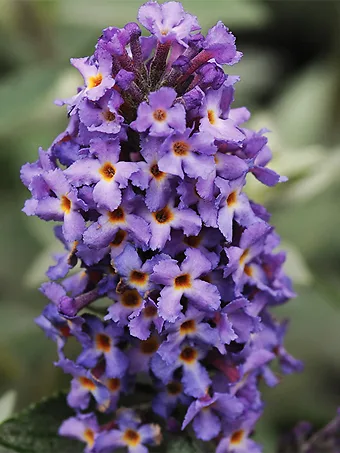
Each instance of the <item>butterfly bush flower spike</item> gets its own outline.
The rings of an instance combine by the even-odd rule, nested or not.
[[[221,21],[203,36],[197,19],[175,1],[160,4],[151,0],[139,8],[138,19],[150,34],[144,37],[138,24],[129,22],[124,28],[109,27],[103,31],[91,56],[70,61],[84,79],[75,97],[58,103],[67,106],[69,124],[46,151],[40,149],[38,161],[22,166],[21,179],[32,195],[23,210],[44,220],[58,222],[54,232],[65,248],[46,272],[49,280],[40,289],[49,302],[36,322],[57,345],[58,358],[56,365],[71,377],[68,405],[76,412],[61,424],[59,434],[83,441],[85,453],[108,453],[117,449],[134,453],[146,453],[170,436],[194,436],[207,444],[208,451],[220,453],[261,452],[261,447],[250,437],[264,407],[258,387],[261,377],[269,385],[277,385],[280,376],[301,369],[301,363],[289,355],[284,346],[287,323],[278,321],[271,313],[271,307],[284,303],[294,295],[290,281],[283,272],[284,253],[276,251],[279,241],[265,209],[251,200],[244,190],[248,178],[255,177],[269,187],[286,180],[267,167],[271,156],[264,130],[252,131],[243,126],[250,116],[248,109],[233,107],[237,77],[229,75],[224,66],[236,64],[243,55],[237,50],[235,37]],[[66,345],[71,337],[80,344],[78,355],[68,358]],[[276,373],[271,368],[271,363],[277,360]]]

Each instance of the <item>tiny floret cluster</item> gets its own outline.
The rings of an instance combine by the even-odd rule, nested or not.
[[[244,189],[248,178],[254,177],[267,186],[273,186],[287,179],[266,167],[271,157],[264,130],[252,131],[244,125],[251,115],[245,107],[233,108],[236,77],[230,76],[224,66],[237,63],[242,55],[236,48],[234,35],[220,21],[203,36],[196,17],[186,12],[179,2],[158,3],[151,1],[139,8],[138,20],[151,34],[144,37],[138,23],[129,23],[123,28],[109,27],[102,32],[91,57],[70,59],[84,80],[75,97],[56,102],[67,107],[69,124],[47,150],[40,149],[38,161],[22,166],[21,179],[32,194],[23,211],[47,221],[56,221],[55,234],[66,250],[46,272],[48,279],[40,289],[50,301],[36,322],[57,345],[59,367],[72,378],[67,403],[76,413],[60,426],[60,434],[82,440],[86,453],[106,453],[123,448],[132,453],[146,453],[150,446],[161,444],[165,432],[193,436],[212,444],[217,453],[256,453],[263,450],[250,436],[264,407],[258,386],[261,378],[270,386],[277,384],[281,375],[301,369],[301,364],[287,353],[283,343],[287,325],[275,319],[269,309],[294,297],[290,282],[282,270],[286,254],[276,250],[280,239],[269,222],[270,216],[264,207],[249,199]],[[70,358],[65,347],[71,337],[81,345],[77,356]],[[279,362],[275,372],[270,368],[273,361]]]

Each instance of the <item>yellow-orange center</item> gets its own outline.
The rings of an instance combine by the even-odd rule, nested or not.
[[[150,168],[150,172],[152,175],[156,180],[161,180],[165,177],[165,173],[159,170],[159,168],[157,164],[153,164]]]
[[[89,281],[94,284],[96,284],[101,280],[103,276],[102,272],[97,271],[93,270],[90,270],[85,273],[84,277],[87,276],[88,276]]]
[[[103,112],[103,116],[106,121],[111,122],[115,120],[116,118],[116,117],[115,113],[114,113],[107,109]]]
[[[137,290],[133,289],[131,290],[126,290],[123,294],[121,300],[122,305],[128,308],[135,308],[141,305],[142,299]]]
[[[183,349],[180,355],[180,360],[185,363],[190,364],[194,363],[196,360],[198,355],[197,350],[193,348],[188,346]]]
[[[249,254],[249,249],[245,249],[242,254],[239,260],[240,265],[243,265],[245,262]]]
[[[70,199],[66,196],[63,195],[61,198],[60,202],[61,208],[64,213],[69,214],[71,210],[72,203]]]
[[[89,428],[85,429],[85,430],[83,435],[84,439],[89,446],[92,447],[94,443],[94,431]]]
[[[277,356],[278,356],[280,351],[279,350],[279,346],[277,345],[272,348],[272,352]]]
[[[157,307],[152,305],[149,305],[144,309],[143,314],[146,318],[152,318],[156,316],[157,312]]]
[[[153,113],[153,117],[156,121],[161,122],[165,121],[166,117],[167,119],[167,114],[165,110],[161,109],[156,109]]]
[[[177,155],[179,156],[183,156],[187,155],[190,149],[190,145],[187,142],[183,141],[177,141],[173,143],[172,148],[173,152]]]
[[[97,349],[98,349],[105,353],[109,352],[111,348],[111,340],[107,335],[103,334],[97,334],[96,337],[96,345]]]
[[[244,270],[245,274],[250,277],[254,276],[253,275],[253,270],[251,266],[249,265],[245,265]]]
[[[110,246],[113,247],[117,247],[121,245],[127,235],[127,232],[123,230],[119,229],[115,235],[114,239],[111,241]]]
[[[201,280],[207,282],[207,283],[211,283],[212,281],[211,276],[209,275],[203,275],[205,276],[201,276],[200,279]]]
[[[82,376],[83,377],[79,377],[79,381],[82,387],[83,387],[89,390],[89,391],[93,391],[96,387],[93,381],[90,379],[86,377]]]
[[[125,217],[124,210],[120,207],[119,206],[116,210],[109,212],[108,216],[111,223],[122,223],[125,221]]]
[[[68,133],[67,133],[63,136],[65,137],[63,137],[57,142],[58,144],[65,143],[69,142],[72,138],[72,136]]]
[[[189,274],[184,274],[175,278],[174,283],[175,289],[187,289],[191,287],[191,278]]]
[[[110,391],[114,393],[115,392],[120,389],[120,379],[118,378],[111,378],[107,380],[107,386]]]
[[[180,383],[176,381],[172,381],[168,384],[167,385],[167,390],[168,394],[175,396],[181,393],[182,391],[182,387],[181,383]]]
[[[231,192],[227,198],[227,200],[226,201],[228,206],[231,207],[235,204],[236,204],[237,200],[237,194],[234,190],[233,192]]]
[[[140,439],[140,434],[136,431],[132,429],[127,429],[124,434],[123,437],[123,439],[128,446],[132,447],[136,447],[140,442],[141,438]]]
[[[199,236],[187,236],[189,237],[185,237],[183,242],[187,245],[194,248],[198,247],[201,242],[202,238]]]
[[[185,335],[192,333],[194,333],[196,330],[196,325],[195,320],[188,320],[181,324],[180,329],[180,334]]]
[[[153,215],[155,219],[158,223],[163,224],[170,222],[172,219],[173,221],[174,216],[171,210],[170,210],[167,206],[162,209],[153,213]]]
[[[158,350],[159,346],[159,342],[157,338],[155,337],[150,337],[150,338],[146,340],[141,342],[140,347],[140,349],[143,354],[150,355],[154,353]]]
[[[110,162],[105,162],[99,170],[99,172],[105,181],[111,181],[114,176],[116,172],[115,169]]]
[[[75,256],[76,250],[77,252],[78,241],[74,241],[73,244],[72,249],[71,249],[67,259],[67,263],[72,267],[76,264],[77,260],[77,257]],[[75,264],[73,264],[74,262]]]
[[[130,282],[136,284],[136,285],[140,285],[142,286],[146,284],[148,280],[148,274],[145,273],[140,271],[134,270],[130,273]]]
[[[102,83],[103,77],[101,73],[98,73],[97,75],[89,77],[88,82],[88,88],[90,89],[94,88],[98,86]]]
[[[207,115],[208,115],[208,119],[210,123],[210,124],[214,125],[216,122],[216,116],[214,110],[208,110]]]
[[[66,325],[67,326],[62,326],[58,328],[58,329],[62,336],[67,337],[71,336],[71,331],[70,327]]]
[[[230,444],[235,445],[240,444],[244,436],[244,431],[242,430],[238,430],[233,433],[230,440]]]

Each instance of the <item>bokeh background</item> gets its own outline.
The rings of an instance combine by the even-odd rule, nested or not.
[[[273,453],[277,437],[299,420],[307,419],[320,426],[332,417],[340,403],[340,208],[340,44],[339,40],[340,1],[188,0],[183,2],[186,8],[198,16],[205,31],[219,19],[223,20],[237,36],[238,49],[244,52],[243,60],[231,71],[243,78],[237,86],[236,106],[247,105],[253,113],[251,126],[256,128],[267,127],[274,156],[272,168],[289,177],[289,182],[273,189],[263,187],[249,179],[249,192],[256,201],[264,203],[273,214],[272,220],[282,237],[283,247],[288,250],[287,272],[293,278],[298,297],[285,306],[276,310],[278,316],[291,318],[291,325],[286,344],[292,354],[306,362],[303,374],[283,378],[278,388],[263,390],[267,404],[265,415],[257,432],[257,438],[265,444],[267,453]],[[66,386],[68,379],[51,364],[56,358],[55,347],[34,324],[33,320],[41,311],[46,302],[36,289],[44,278],[44,272],[52,262],[51,253],[58,251],[58,245],[53,238],[52,225],[34,218],[28,218],[20,211],[28,193],[19,180],[19,168],[24,162],[36,160],[38,145],[47,148],[55,136],[66,127],[65,110],[54,106],[53,99],[71,96],[80,82],[78,72],[69,65],[69,58],[90,55],[102,28],[111,25],[122,26],[125,22],[134,20],[141,1],[127,0],[48,0],[42,1],[20,0],[0,0],[0,299],[0,397],[0,418]]]

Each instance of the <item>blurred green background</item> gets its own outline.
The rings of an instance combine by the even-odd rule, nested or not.
[[[289,177],[288,183],[272,189],[261,186],[252,178],[249,182],[249,192],[256,201],[265,203],[289,253],[287,271],[294,281],[298,297],[285,306],[276,310],[278,316],[291,317],[291,328],[286,342],[290,352],[305,362],[304,374],[283,378],[281,385],[274,389],[263,389],[267,407],[257,433],[258,440],[264,442],[268,453],[273,453],[276,437],[300,419],[308,419],[320,426],[332,417],[340,403],[340,363],[339,356],[340,334],[340,211],[339,207],[340,185],[340,44],[339,39],[340,1],[188,0],[183,2],[186,8],[198,16],[205,31],[219,19],[223,20],[237,36],[238,47],[244,54],[243,61],[231,70],[243,78],[237,86],[236,105],[248,105],[254,114],[250,125],[256,128],[267,127],[274,156],[272,168]],[[52,226],[34,218],[27,218],[20,210],[28,193],[19,180],[19,168],[24,162],[36,160],[38,146],[48,147],[55,136],[66,127],[66,111],[53,105],[53,99],[71,96],[80,82],[79,74],[69,64],[69,58],[89,55],[102,29],[109,25],[122,26],[125,22],[134,20],[141,1],[91,0],[30,1],[0,0],[0,188],[1,192],[0,249],[0,396],[0,419],[13,409],[17,410],[67,385],[68,379],[51,365],[56,358],[55,347],[34,324],[33,320],[43,308],[45,301],[36,289],[44,277],[44,272],[51,263],[51,253],[59,249],[53,237]]]

